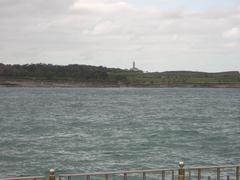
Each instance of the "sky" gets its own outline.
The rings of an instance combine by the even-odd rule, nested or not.
[[[43,63],[63,65],[72,64],[82,64],[120,68],[127,69],[131,68],[133,60],[136,62],[136,67],[142,70],[151,72],[158,71],[186,70],[211,72],[230,71],[240,71],[240,0],[0,0],[0,63],[11,64]]]

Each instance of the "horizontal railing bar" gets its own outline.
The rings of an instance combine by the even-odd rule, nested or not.
[[[205,169],[214,169],[221,168],[219,169],[228,168],[235,168],[240,166],[240,165],[223,165],[219,166],[205,166],[193,167],[185,168],[186,170],[190,170]]]
[[[104,172],[88,173],[72,174],[60,174],[59,177],[75,176],[88,176],[86,175],[94,176],[107,175],[105,174],[109,175],[124,174],[142,173],[144,172],[147,173],[155,173],[165,171],[176,171],[179,169],[150,169],[146,170],[134,170],[124,171],[108,172]]]
[[[14,177],[4,178],[0,178],[0,180],[21,180],[28,179],[26,180],[33,179],[43,179],[46,177],[42,176],[31,176],[27,177]]]
[[[159,172],[159,173],[163,171],[176,171],[179,169],[150,169],[146,170],[134,170],[124,171],[108,172],[104,172],[88,173],[70,174],[60,174],[59,177],[76,176],[88,176],[86,175],[93,176],[110,175],[125,174],[142,173],[155,173]],[[208,166],[192,167],[188,167],[184,169],[186,170],[190,170],[207,169],[214,169],[221,168],[219,169],[228,168],[235,168],[240,166],[240,165],[222,165],[220,166]]]

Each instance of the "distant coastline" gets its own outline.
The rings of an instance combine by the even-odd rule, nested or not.
[[[111,87],[117,88],[126,87],[153,88],[176,88],[174,87],[183,88],[240,88],[240,75],[238,71],[233,71],[213,73],[189,71],[178,71],[156,72],[144,72],[136,68],[129,69],[109,68],[100,66],[76,65],[71,65],[63,66],[47,64],[36,64],[14,65],[6,65],[0,63],[0,87],[100,87],[98,88]]]
[[[70,82],[64,82],[44,81],[33,81],[20,80],[16,81],[1,81],[0,83],[0,87],[36,87],[53,88],[57,87],[66,88],[91,88],[89,87],[96,88],[240,88],[240,83],[212,83],[186,84],[159,84],[155,85],[145,84],[120,84],[106,83],[102,83],[94,82],[96,83],[90,82],[74,82],[76,83]]]

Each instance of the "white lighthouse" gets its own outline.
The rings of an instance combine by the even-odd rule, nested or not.
[[[134,71],[142,71],[140,70],[137,68],[136,69],[135,61],[133,61],[133,65],[131,69],[129,70]]]
[[[133,65],[132,69],[133,69],[137,68],[135,66],[135,61],[133,61]]]

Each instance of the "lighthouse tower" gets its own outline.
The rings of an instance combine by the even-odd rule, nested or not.
[[[129,70],[134,71],[142,71],[140,70],[137,68],[136,69],[135,61],[133,61],[133,65],[131,69]]]
[[[133,69],[137,68],[135,66],[135,61],[133,61],[133,65],[132,69]]]

